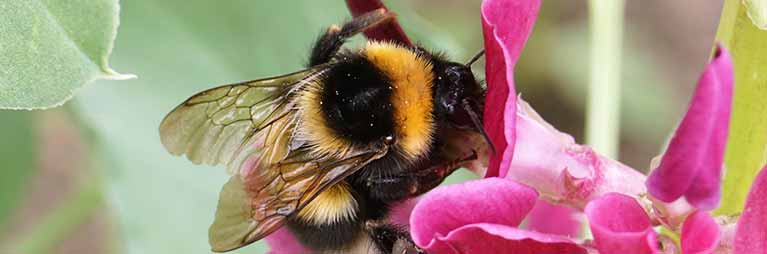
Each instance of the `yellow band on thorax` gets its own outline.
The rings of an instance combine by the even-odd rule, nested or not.
[[[432,110],[433,106],[432,93],[432,82],[434,78],[431,64],[428,60],[411,50],[396,44],[381,42],[369,42],[363,50],[363,55],[391,79],[393,92],[392,99],[394,118],[398,139],[398,144],[402,150],[408,157],[413,158],[424,155],[429,149],[433,133],[433,123]]]

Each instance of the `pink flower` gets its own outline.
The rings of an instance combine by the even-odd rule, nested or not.
[[[535,188],[549,199],[582,209],[588,201],[610,192],[617,192],[637,197],[646,192],[644,182],[645,176],[639,172],[627,166],[598,154],[589,147],[577,144],[571,136],[559,131],[545,121],[523,100],[519,99],[516,115],[516,147],[514,153],[514,158],[509,167],[501,168],[500,174],[508,178],[531,186]]]
[[[711,216],[692,207],[667,203],[683,197],[698,209],[711,209],[718,204],[722,161],[730,112],[732,92],[732,64],[728,53],[721,47],[702,75],[689,109],[650,180],[640,172],[599,154],[587,146],[577,144],[571,136],[561,132],[546,122],[525,102],[517,97],[514,87],[514,67],[534,24],[540,5],[540,0],[484,0],[482,4],[482,22],[486,53],[486,75],[488,86],[484,118],[485,127],[498,152],[490,156],[487,178],[438,188],[426,194],[418,201],[403,202],[394,218],[409,218],[412,238],[417,245],[433,253],[661,253],[661,238],[652,227],[664,224],[681,234],[681,249],[686,253],[713,253],[722,238],[722,229]],[[764,253],[767,223],[761,214],[767,213],[767,201],[754,197],[767,194],[767,181],[767,176],[760,176],[749,198],[749,205],[738,226],[735,244],[742,252],[760,250]],[[366,31],[368,38],[394,40],[409,44],[409,40],[395,21]],[[283,232],[268,237],[274,253],[288,253],[304,251],[289,233]],[[380,0],[347,0],[350,10],[356,15],[382,7]],[[583,211],[594,236],[593,241],[576,239],[578,220],[573,211]],[[571,210],[554,210],[549,203],[570,206]],[[519,228],[523,219],[528,219],[529,228]],[[532,212],[537,201],[542,204]],[[412,213],[407,213],[414,202]]]
[[[692,253],[705,254],[714,253],[721,236],[721,231],[720,227],[714,219],[705,212],[701,211],[695,211],[687,217],[682,227],[681,249],[683,253]]]
[[[762,254],[767,253],[767,164],[762,169],[753,183],[747,199],[744,210],[738,221],[735,234],[734,245],[734,254]]]
[[[528,215],[525,222],[524,228],[541,233],[554,234],[570,237],[578,237],[581,230],[582,219],[581,218],[581,214],[578,210],[561,204],[558,205],[552,204],[545,200],[539,199]]]
[[[732,62],[728,52],[718,46],[716,54],[701,76],[696,91],[686,114],[673,136],[659,166],[653,171],[647,182],[650,194],[659,199],[666,202],[671,202],[681,197],[685,197],[688,202],[700,209],[710,210],[718,206],[721,190],[721,174],[729,124],[733,89],[733,73]]]
[[[371,29],[364,31],[365,36],[371,40],[388,41],[396,41],[408,45],[413,45],[400,26],[396,21],[389,22],[385,24],[381,24]],[[354,17],[382,8],[387,9],[381,1],[382,0],[346,0],[347,6]]]
[[[484,121],[485,130],[499,153],[491,154],[488,168],[486,172],[486,177],[503,176],[500,172],[500,168],[508,168],[513,156],[515,141],[515,129],[517,106],[513,71],[522,49],[528,38],[537,17],[540,1],[535,0],[531,1],[483,1],[481,9],[482,15],[482,23],[485,45],[486,65],[485,69],[488,86],[485,100]]]
[[[519,217],[519,211],[511,212],[499,209],[493,214],[481,213],[482,219],[473,217],[474,213],[489,206],[473,202],[498,202],[492,199],[505,195],[524,196],[523,188],[515,188],[516,194],[484,187],[492,178],[475,181],[463,187],[444,187],[426,194],[414,210],[410,222],[415,243],[434,253],[469,250],[475,253],[490,252],[496,247],[502,247],[512,253],[558,246],[568,247],[570,252],[546,252],[551,253],[566,253],[582,251],[597,251],[601,253],[660,253],[659,238],[653,227],[668,221],[678,221],[681,225],[670,225],[672,230],[681,230],[681,246],[685,253],[712,253],[720,239],[720,227],[706,212],[696,211],[692,207],[661,202],[653,203],[647,197],[646,176],[637,171],[597,153],[589,147],[577,144],[571,136],[560,132],[546,122],[525,102],[515,95],[513,80],[513,67],[530,31],[540,3],[536,1],[510,0],[485,0],[481,9],[486,51],[488,91],[485,109],[485,122],[487,130],[499,153],[491,158],[486,177],[499,176],[508,180],[504,184],[521,184],[537,190],[540,198],[579,209],[584,209],[594,236],[593,244],[587,242],[579,244],[576,240],[557,235],[539,233],[520,229],[516,221],[501,223],[503,216]],[[719,48],[715,57],[704,72],[689,111],[665,157],[667,161],[678,160],[680,150],[685,150],[698,161],[674,168],[683,182],[702,181],[704,186],[683,185],[683,194],[700,207],[707,208],[719,198],[715,189],[719,188],[721,161],[727,131],[732,93],[732,68],[729,56],[725,50]],[[708,124],[705,128],[691,129],[688,122]],[[560,223],[571,216],[551,217],[551,223]],[[702,138],[702,143],[692,148],[690,138]],[[439,202],[432,201],[432,195],[440,195]],[[465,231],[470,231],[476,238],[467,238]],[[654,207],[668,213],[656,214]],[[667,162],[663,168],[671,168],[673,163]],[[656,179],[663,183],[674,179]],[[447,201],[450,196],[456,198],[452,203]],[[491,184],[501,184],[495,178]],[[483,195],[471,195],[485,191]]]
[[[518,226],[533,207],[538,197],[536,190],[507,179],[497,178],[488,178],[453,185],[440,187],[433,190],[416,205],[410,219],[412,237],[415,243],[431,253],[516,253],[520,254],[551,253],[587,253],[587,249],[563,236],[545,234],[519,229]]]
[[[642,207],[638,204],[634,198],[622,194],[614,193],[609,193],[589,203],[585,209],[590,225],[593,234],[596,247],[601,253],[619,253],[632,254],[655,253],[657,249],[656,239],[657,235],[653,229],[650,219]]]
[[[657,234],[654,230],[650,219],[644,208],[632,197],[617,193],[610,193],[590,202],[585,209],[594,238],[595,248],[601,253],[649,254],[661,252]],[[707,213],[700,211],[695,211],[687,217],[682,228],[681,239],[682,253],[689,253],[704,254],[713,253],[720,239],[720,227]],[[672,246],[662,246],[667,248]]]

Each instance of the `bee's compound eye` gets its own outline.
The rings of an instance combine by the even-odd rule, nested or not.
[[[457,67],[450,67],[446,70],[446,74],[449,80],[453,82],[459,82],[461,79],[461,70]]]

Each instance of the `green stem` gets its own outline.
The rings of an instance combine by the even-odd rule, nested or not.
[[[617,158],[619,138],[619,129],[621,54],[624,8],[625,0],[590,0],[591,55],[590,62],[591,70],[588,103],[587,107],[586,142],[602,153],[613,158]]]
[[[735,81],[732,116],[725,160],[726,171],[723,186],[722,204],[715,214],[726,215],[733,215],[741,212],[747,195],[753,181],[760,168],[767,162],[767,98],[767,45],[767,31],[757,28],[748,15],[748,7],[743,4],[742,0],[726,0],[722,13],[716,37],[717,42],[722,43],[730,52],[733,58],[735,70]]]
[[[47,215],[41,219],[39,223],[26,234],[22,238],[15,247],[17,253],[50,253],[54,247],[67,237],[71,232],[86,221],[102,204],[101,187],[96,180],[86,183],[72,196],[67,200],[63,200],[58,207],[54,209]]]

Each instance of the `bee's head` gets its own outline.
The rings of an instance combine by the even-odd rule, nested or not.
[[[485,91],[474,76],[470,68],[470,64],[474,62],[482,53],[481,52],[467,64],[443,61],[435,61],[434,70],[436,75],[435,90],[435,113],[437,117],[445,121],[449,127],[472,130],[482,134],[494,153],[494,147],[484,130],[482,123],[483,108]]]
[[[435,106],[441,117],[455,127],[463,129],[468,129],[476,127],[472,118],[473,113],[481,120],[484,91],[468,67],[457,63],[447,62],[437,77],[438,81],[435,90]]]

